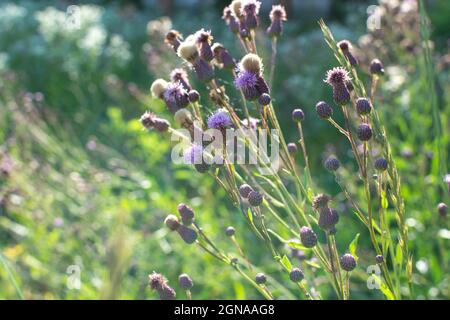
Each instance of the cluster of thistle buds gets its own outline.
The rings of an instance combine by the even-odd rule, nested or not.
[[[190,244],[194,243],[197,239],[197,231],[190,227],[194,221],[194,211],[190,207],[183,203],[178,205],[177,210],[181,218],[181,224],[179,218],[175,215],[171,214],[167,216],[164,222],[167,227],[172,231],[176,231],[178,233],[185,243]]]
[[[176,291],[168,285],[168,281],[163,275],[159,273],[154,272],[148,276],[148,284],[151,289],[157,292],[161,300],[174,300],[176,297]],[[191,295],[190,291],[194,285],[193,281],[189,275],[183,272],[178,278],[178,282],[180,287],[185,290],[187,295],[189,299],[191,299]]]

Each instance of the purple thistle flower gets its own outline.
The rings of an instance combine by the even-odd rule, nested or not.
[[[168,86],[163,95],[165,101],[167,105],[170,112],[174,113],[180,109],[186,107],[189,103],[189,96],[186,90],[180,82],[171,82]]]
[[[203,157],[203,149],[200,145],[193,144],[193,145],[186,149],[183,154],[183,158],[185,163],[188,164],[198,164],[202,163]]]
[[[225,129],[228,127],[232,126],[232,122],[230,116],[228,112],[222,109],[220,109],[216,111],[209,117],[207,122],[208,128],[213,129]]]
[[[223,68],[227,69],[231,69],[235,68],[236,64],[235,61],[228,51],[228,50],[223,47],[224,46],[219,43],[217,43],[213,45],[212,49],[214,53],[214,56],[217,62],[223,66]]]
[[[243,20],[245,27],[245,29],[255,29],[258,25],[259,23],[257,15],[258,15],[260,6],[261,6],[261,2],[260,1],[252,0],[244,0],[241,7],[241,13],[243,16]]]
[[[231,32],[236,34],[239,33],[239,28],[240,30],[238,18],[233,14],[232,10],[229,6],[224,8],[222,19],[225,20],[225,21],[229,28]]]
[[[237,76],[234,81],[236,88],[242,91],[246,99],[251,101],[257,99],[260,95],[257,88],[258,82],[258,75],[251,71],[244,70],[240,67],[237,72]]]
[[[198,45],[200,53],[200,57],[205,60],[207,61],[211,61],[214,57],[213,51],[212,51],[211,47],[211,43],[213,38],[211,35],[211,31],[205,31],[204,29],[200,29],[202,30],[197,31],[195,35],[197,45]]]
[[[270,14],[271,23],[266,32],[269,36],[274,37],[279,36],[283,31],[283,21],[287,20],[286,12],[283,6],[279,5],[273,5]]]
[[[192,88],[189,82],[188,76],[186,71],[184,69],[180,68],[176,68],[171,72],[170,77],[172,82],[180,82],[184,88],[188,91],[192,90]]]

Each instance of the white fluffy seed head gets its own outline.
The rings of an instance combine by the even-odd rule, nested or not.
[[[187,37],[179,46],[177,52],[178,56],[187,61],[191,61],[196,59],[198,55],[198,50],[197,45],[196,45],[194,36],[190,35],[192,36]]]
[[[186,109],[181,109],[177,111],[174,116],[175,121],[181,125],[189,124],[192,123],[192,115],[190,111]]]
[[[236,17],[240,17],[241,15],[242,0],[233,0],[231,4],[230,3],[230,7],[232,11]]]
[[[168,82],[163,79],[156,79],[152,84],[150,89],[153,96],[161,99],[168,86]]]
[[[261,73],[263,69],[263,65],[262,60],[258,55],[251,53],[249,53],[242,58],[241,63],[242,67],[247,71],[251,71],[257,74]]]

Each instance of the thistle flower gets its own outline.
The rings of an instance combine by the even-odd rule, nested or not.
[[[372,131],[371,127],[367,124],[365,123],[361,123],[357,129],[357,134],[358,138],[362,141],[367,141],[371,139],[372,135]]]
[[[152,94],[152,96],[158,98],[163,99],[164,92],[165,92],[169,84],[168,82],[163,79],[156,79],[152,84],[150,90]]]
[[[292,154],[293,154],[297,153],[298,149],[296,144],[294,143],[288,143],[287,146],[288,152]]]
[[[180,109],[185,108],[189,103],[189,94],[180,82],[172,82],[168,84],[163,96],[169,111],[173,114]]]
[[[230,226],[226,228],[225,233],[228,237],[234,236],[235,235],[235,231],[234,227]]]
[[[384,72],[384,67],[382,63],[379,59],[373,59],[370,64],[370,73],[373,75],[383,75],[385,71]]]
[[[180,33],[176,30],[170,30],[166,35],[165,39],[165,43],[167,43],[176,53],[182,40],[182,37]]]
[[[250,101],[257,99],[260,95],[258,91],[257,85],[258,81],[257,74],[251,71],[242,70],[238,70],[237,75],[234,81],[236,88],[242,91],[246,99]]]
[[[338,222],[339,220],[339,216],[336,210],[331,208],[321,208],[318,223],[319,227],[323,230],[328,231],[332,229]]]
[[[181,225],[180,224],[177,217],[176,216],[171,214],[172,215],[168,215],[164,221],[164,223],[171,231],[175,231],[178,230]]]
[[[374,165],[375,169],[379,171],[385,171],[387,169],[388,165],[388,163],[386,159],[382,157],[375,159]]]
[[[361,115],[366,115],[370,113],[372,109],[372,107],[370,101],[366,98],[358,98],[356,101],[356,109],[358,114]]]
[[[351,47],[351,43],[347,40],[343,40],[337,43],[338,46],[341,50],[344,55],[352,66],[356,66],[358,63],[357,59],[356,59],[350,51]]]
[[[285,9],[282,5],[273,5],[269,16],[271,21],[271,23],[266,32],[271,37],[276,37],[282,34],[283,30],[283,21],[287,21],[287,17]]]
[[[340,163],[338,159],[336,157],[330,156],[325,160],[324,165],[327,170],[333,172],[339,169],[340,165]]]
[[[189,91],[193,89],[192,88],[189,82],[188,76],[186,71],[184,69],[180,68],[176,68],[171,72],[170,77],[172,82],[179,82],[183,86],[185,90]]]
[[[327,195],[322,193],[315,196],[314,197],[312,202],[313,208],[318,209],[322,208],[327,207],[330,200],[330,197]]]
[[[243,198],[247,198],[248,197],[250,192],[254,190],[247,184],[244,184],[239,187],[239,192],[240,194]]]
[[[229,113],[224,109],[218,109],[208,118],[207,122],[208,128],[213,129],[225,130],[227,128],[231,127],[233,124],[230,117]]]
[[[199,92],[195,90],[191,90],[190,92],[189,90],[189,98],[190,102],[194,103],[199,101],[200,100],[200,96]]]
[[[159,132],[163,132],[167,131],[170,126],[170,124],[167,120],[159,118],[153,113],[149,112],[146,112],[141,116],[140,121],[141,123],[144,127],[145,128],[149,130],[153,128]]]
[[[242,16],[241,12],[242,4],[243,0],[233,0],[231,4],[230,3],[230,7],[234,16],[238,18],[239,20]]]
[[[316,105],[316,111],[319,117],[323,119],[329,119],[333,114],[333,110],[327,103],[323,101],[319,101]]]
[[[243,20],[242,20],[245,26],[245,29],[251,30],[256,29],[259,23],[258,16],[259,10],[261,5],[261,1],[251,0],[243,0],[241,6],[241,15],[243,16]]]
[[[148,281],[149,285],[152,290],[158,290],[156,291],[162,290],[163,286],[165,286],[167,282],[166,278],[162,275],[153,271],[153,273],[148,276]]]
[[[376,255],[375,259],[377,264],[382,264],[384,262],[384,258],[383,255]]]
[[[192,208],[183,203],[180,203],[177,207],[177,211],[178,211],[181,217],[182,221],[184,225],[190,225],[192,222],[194,218],[194,212]]]
[[[350,271],[354,270],[357,264],[355,258],[350,254],[348,253],[341,256],[340,260],[340,264],[343,270],[350,272]]]
[[[248,195],[248,200],[250,205],[254,207],[257,207],[261,205],[263,201],[263,195],[257,191],[253,190]]]
[[[211,45],[213,38],[211,35],[211,31],[205,31],[203,28],[195,33],[196,43],[198,46],[200,54],[200,57],[206,61],[211,61],[214,57],[214,55],[212,50]]]
[[[317,243],[317,235],[311,228],[304,226],[300,229],[300,238],[302,243],[306,248],[310,248],[314,247]]]
[[[160,296],[161,301],[162,300],[174,300],[176,296],[176,291],[167,285],[166,285],[158,292]]]
[[[176,230],[180,236],[186,244],[191,244],[195,242],[197,238],[197,232],[194,230],[183,225],[180,225],[178,229]]]
[[[223,13],[222,19],[225,20],[225,21],[228,26],[230,31],[235,34],[239,33],[239,21],[237,17],[234,14],[231,8],[229,6],[224,8]]]
[[[445,203],[439,203],[437,207],[438,209],[438,213],[439,213],[441,217],[445,217],[447,213],[448,207]]]
[[[206,61],[200,58],[197,58],[192,64],[194,70],[199,80],[203,82],[208,82],[214,78],[214,71],[210,64]]]
[[[191,278],[188,274],[184,273],[178,277],[180,287],[185,290],[190,290],[193,286],[194,284]]]
[[[270,104],[271,102],[271,97],[268,93],[264,93],[259,97],[258,101],[261,106],[266,106]]]
[[[330,85],[333,89],[333,99],[335,103],[339,105],[343,105],[347,104],[350,100],[350,94],[347,88],[346,84],[350,79],[348,72],[344,68],[340,67],[335,67],[327,72],[325,82]]]
[[[302,270],[298,268],[293,268],[290,272],[289,276],[291,281],[296,282],[296,283],[299,282],[304,279],[304,274]]]
[[[255,282],[260,285],[265,284],[267,281],[267,279],[264,273],[257,273],[255,277]]]
[[[220,64],[223,68],[227,69],[231,69],[235,68],[236,64],[235,60],[233,58],[223,45],[219,43],[215,43],[212,47],[212,48],[216,62]]]
[[[196,37],[193,35],[191,35],[182,42],[179,46],[177,52],[178,56],[185,60],[191,64],[197,76],[200,81],[207,82],[211,80],[214,76],[214,71],[210,65],[205,59],[200,56],[197,46],[196,41]]]
[[[203,148],[197,144],[193,144],[193,145],[189,147],[184,151],[183,156],[184,162],[187,164],[199,164],[203,162]]]
[[[302,109],[294,109],[292,113],[292,119],[296,122],[300,122],[304,120],[305,116],[305,115]]]

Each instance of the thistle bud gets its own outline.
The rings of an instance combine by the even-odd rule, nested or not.
[[[141,116],[140,121],[144,128],[149,129],[153,128],[155,122],[156,116],[154,113],[148,112],[146,112]]]
[[[344,55],[352,66],[356,66],[358,63],[357,59],[354,57],[350,50],[351,49],[351,45],[349,41],[347,40],[343,40],[339,42],[338,41],[338,46],[341,50]]]
[[[256,274],[255,278],[255,282],[260,285],[265,284],[267,281],[267,279],[264,273],[259,273],[257,274]]]
[[[205,60],[204,60],[200,58],[192,62],[193,67],[196,74],[199,80],[203,82],[207,82],[213,79],[214,77],[214,71],[210,64]]]
[[[178,229],[176,230],[179,234],[185,243],[190,244],[194,243],[196,241],[197,237],[197,232],[194,230],[183,225],[179,225]]]
[[[322,101],[321,101],[316,104],[316,111],[319,117],[323,119],[329,119],[333,114],[333,110],[326,102]]]
[[[190,90],[188,94],[189,94],[189,101],[193,103],[198,102],[200,100],[200,96],[199,92],[195,90]]]
[[[358,98],[356,102],[356,109],[358,114],[361,115],[367,115],[371,112],[372,108],[371,104],[369,100],[365,98]]]
[[[369,141],[372,137],[372,131],[371,127],[367,124],[365,123],[361,123],[357,129],[357,134],[358,138],[362,141]]]
[[[288,143],[287,146],[288,152],[292,154],[293,154],[297,153],[298,149],[296,144],[294,143]]]
[[[194,218],[194,212],[192,208],[183,203],[180,203],[177,207],[177,209],[182,219],[183,224],[186,225],[190,225],[192,222]]]
[[[241,14],[244,18],[242,20],[244,24],[246,29],[252,30],[257,28],[258,24],[259,24],[258,17],[259,10],[261,3],[260,1],[252,0],[243,0],[241,6]]]
[[[338,159],[332,156],[330,156],[325,160],[324,165],[327,170],[333,172],[339,169],[340,165],[340,163]]]
[[[212,49],[214,53],[215,60],[226,69],[231,69],[235,68],[236,64],[235,61],[228,51],[229,50],[226,50],[224,46],[219,43],[215,43],[212,47]]]
[[[370,64],[370,73],[373,75],[383,75],[385,71],[384,72],[384,67],[381,61],[377,59],[373,59]]]
[[[222,19],[225,20],[225,21],[228,26],[230,31],[235,34],[239,33],[239,22],[237,18],[230,7],[225,7],[223,13]]]
[[[199,56],[199,53],[196,44],[191,37],[187,39],[181,43],[180,44],[177,50],[177,52],[178,56],[187,61],[191,62],[191,63],[196,60]]]
[[[193,286],[194,284],[191,278],[188,274],[184,273],[180,275],[179,278],[178,277],[180,287],[185,290],[190,290]]]
[[[240,186],[239,191],[240,195],[244,198],[246,198],[248,197],[250,192],[254,190],[247,184],[244,184]]]
[[[178,230],[181,225],[180,224],[177,217],[174,215],[168,215],[165,220],[164,222],[167,227],[172,231],[174,231]]]
[[[386,159],[382,157],[375,159],[374,165],[375,169],[379,171],[385,171],[387,169],[388,165],[388,163]]]
[[[192,88],[189,82],[188,76],[185,70],[181,68],[176,68],[171,72],[170,77],[172,82],[180,82],[183,87],[183,88],[188,91],[193,89]]]
[[[300,238],[303,245],[304,246],[307,248],[313,248],[317,243],[317,235],[311,228],[304,226],[300,229]]]
[[[176,291],[167,285],[166,285],[158,292],[160,296],[161,301],[162,300],[174,300],[176,296]]]
[[[337,224],[339,220],[339,216],[336,210],[331,208],[321,208],[318,223],[319,226],[322,230],[329,231]]]
[[[439,203],[437,207],[438,211],[438,213],[439,213],[441,217],[445,217],[447,213],[448,207],[445,203]]]
[[[340,257],[340,264],[343,270],[350,272],[350,271],[354,270],[357,264],[355,259],[353,256],[353,255],[347,253]]]
[[[234,236],[235,235],[235,231],[234,227],[230,226],[226,228],[225,233],[228,237]]]
[[[259,101],[258,99],[260,105],[262,106],[266,106],[270,104],[271,102],[271,97],[268,93],[264,93],[259,97]]]
[[[203,29],[200,30],[195,33],[196,41],[196,42],[199,48],[199,50],[200,58],[205,60],[206,61],[211,61],[214,57],[213,51],[212,50],[211,45],[213,38],[210,31],[206,31]]]
[[[154,290],[158,290],[156,291],[162,290],[163,286],[165,285],[167,281],[164,277],[163,275],[162,275],[158,273],[154,272],[148,276],[148,283],[151,289]]]
[[[248,200],[250,205],[254,207],[257,207],[261,205],[263,201],[263,195],[257,191],[251,191],[248,195]]]
[[[327,71],[325,82],[330,85],[333,89],[333,99],[335,103],[339,105],[343,105],[347,104],[350,100],[350,94],[347,88],[346,83],[351,79],[348,73],[343,67],[337,67]]]
[[[384,262],[384,258],[383,255],[376,255],[375,259],[377,264],[382,264]]]
[[[166,120],[164,119],[156,118],[154,122],[154,128],[159,132],[164,132],[168,131],[169,127],[170,127],[170,123]]]
[[[304,121],[305,115],[302,109],[294,109],[292,113],[292,117],[293,121],[298,122]]]
[[[304,278],[304,274],[302,270],[298,268],[293,268],[290,272],[289,276],[291,281],[296,282],[296,283],[302,281]]]

